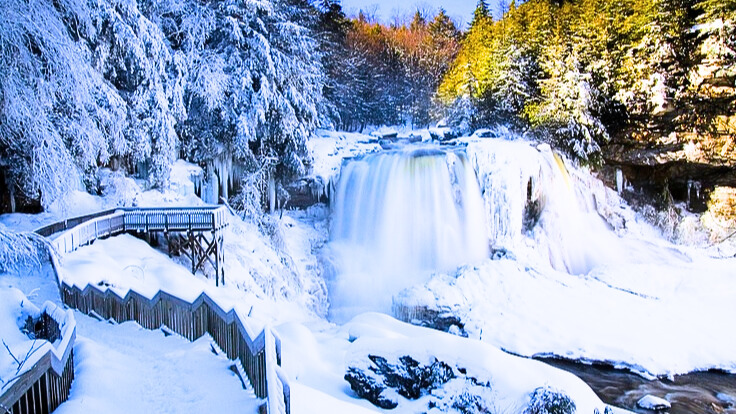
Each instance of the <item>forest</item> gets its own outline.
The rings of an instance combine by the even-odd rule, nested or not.
[[[243,189],[240,203],[257,207],[263,203],[269,180],[280,183],[305,174],[311,165],[305,144],[316,128],[361,131],[370,126],[399,125],[420,128],[441,122],[452,127],[456,136],[484,127],[503,124],[544,141],[593,166],[618,165],[631,177],[656,175],[665,184],[706,179],[705,187],[736,185],[732,169],[736,156],[733,139],[736,66],[736,0],[595,0],[510,2],[502,18],[494,21],[485,0],[480,0],[468,27],[458,27],[442,9],[429,16],[418,11],[404,23],[384,24],[364,14],[347,17],[338,1],[277,0],[219,1],[170,0],[38,1],[9,0],[0,4],[0,185],[3,211],[39,211],[70,189],[82,188],[96,194],[98,168],[120,169],[146,179],[150,188],[166,188],[171,164],[180,157],[222,175],[226,188]],[[233,162],[240,166],[236,175],[228,171]]]

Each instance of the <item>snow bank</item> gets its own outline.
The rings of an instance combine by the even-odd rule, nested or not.
[[[47,300],[40,309],[35,305],[17,288],[3,286],[0,290],[0,337],[3,347],[0,351],[0,393],[6,391],[8,387],[24,373],[33,367],[44,356],[49,352],[53,352],[57,361],[61,361],[68,346],[69,342],[73,340],[76,323],[71,311],[65,311]],[[43,339],[33,339],[23,331],[29,318],[36,320],[44,313],[49,315],[58,322],[61,336],[53,344]],[[60,370],[64,367],[55,367]]]
[[[283,365],[293,380],[294,387],[298,390],[308,387],[316,391],[293,394],[292,406],[295,413],[303,412],[298,408],[304,406],[306,402],[299,399],[315,393],[326,393],[345,403],[353,404],[365,409],[376,409],[371,404],[356,397],[342,377],[349,366],[359,365],[370,355],[380,355],[389,359],[409,355],[419,361],[438,359],[466,371],[467,375],[490,383],[494,400],[487,402],[502,412],[520,412],[528,405],[532,393],[537,387],[553,386],[571,397],[580,412],[591,413],[596,409],[604,413],[605,406],[587,385],[573,375],[539,362],[509,355],[489,344],[403,323],[381,314],[367,313],[359,316],[341,327],[327,326],[312,326],[314,333],[302,325],[289,324],[278,327],[284,350]],[[417,400],[409,400],[398,396],[399,405],[394,412],[426,412],[431,396],[426,395]],[[331,400],[327,400],[322,412],[330,412],[337,405]],[[310,400],[314,405],[320,402]]]
[[[315,136],[307,142],[308,147],[313,160],[311,169],[313,175],[321,180],[326,189],[329,184],[334,181],[339,174],[343,161],[346,159],[362,155],[371,152],[379,151],[381,148],[374,138],[364,135],[356,133],[339,132],[323,130],[318,130]]]
[[[437,275],[425,286],[405,291],[396,301],[411,306],[427,306],[432,309],[445,309],[460,318],[470,336],[514,353],[527,356],[557,355],[565,358],[596,361],[607,361],[617,366],[631,369],[646,376],[671,375],[716,368],[736,373],[736,332],[725,328],[736,314],[736,286],[732,283],[736,260],[716,261],[694,255],[692,262],[684,259],[667,263],[621,263],[615,266],[597,268],[586,275],[574,276],[542,266],[511,259],[491,260],[480,266],[463,268],[455,275]]]

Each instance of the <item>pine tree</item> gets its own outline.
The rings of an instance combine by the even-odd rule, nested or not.
[[[545,57],[542,61],[542,69],[546,74],[546,78],[540,81],[541,101],[528,109],[532,124],[549,137],[559,146],[568,150],[576,156],[584,160],[595,160],[599,155],[600,148],[599,144],[609,139],[608,132],[599,117],[599,93],[590,74],[582,70],[578,52],[574,46],[568,44],[558,34],[546,51]]]
[[[470,23],[471,27],[478,23],[482,21],[491,19],[491,15],[487,4],[485,0],[478,0],[477,6],[474,11],[473,18]]]

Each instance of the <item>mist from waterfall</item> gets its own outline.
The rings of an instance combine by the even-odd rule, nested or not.
[[[343,321],[365,310],[389,312],[393,295],[412,285],[424,283],[433,272],[452,271],[461,265],[481,261],[488,256],[488,240],[484,225],[483,203],[475,173],[464,154],[441,150],[437,147],[423,147],[368,155],[363,158],[346,162],[341,172],[333,205],[330,249],[335,270],[329,284],[332,320]]]

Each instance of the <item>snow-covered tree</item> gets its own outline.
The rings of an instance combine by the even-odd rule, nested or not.
[[[180,62],[182,79],[175,91],[183,96],[185,119],[178,126],[185,154],[193,161],[207,163],[222,158],[239,161],[251,172],[261,167],[265,160],[272,160],[273,173],[280,177],[305,173],[306,140],[316,126],[322,122],[325,105],[322,93],[324,77],[316,40],[306,17],[313,11],[304,3],[290,0],[266,1],[198,1],[178,0],[163,4],[152,1],[147,8],[161,24],[174,50],[174,62]],[[221,179],[229,177],[230,173],[222,170]]]
[[[66,2],[8,0],[0,3],[0,165],[12,198],[16,193],[29,199],[38,199],[45,207],[67,191],[80,187],[85,173],[93,173],[98,163],[125,151],[126,145],[123,136],[126,112],[123,102],[115,92],[89,64],[89,50],[82,37],[95,32],[87,2],[70,0]]]
[[[528,108],[532,124],[550,137],[560,146],[567,149],[579,158],[587,160],[598,155],[600,148],[599,144],[609,139],[608,133],[598,115],[599,107],[599,93],[589,73],[582,70],[576,50],[566,47],[565,43],[559,39],[554,46],[546,49],[547,56],[543,59],[542,68],[546,75],[545,79],[540,80],[541,100]]]

